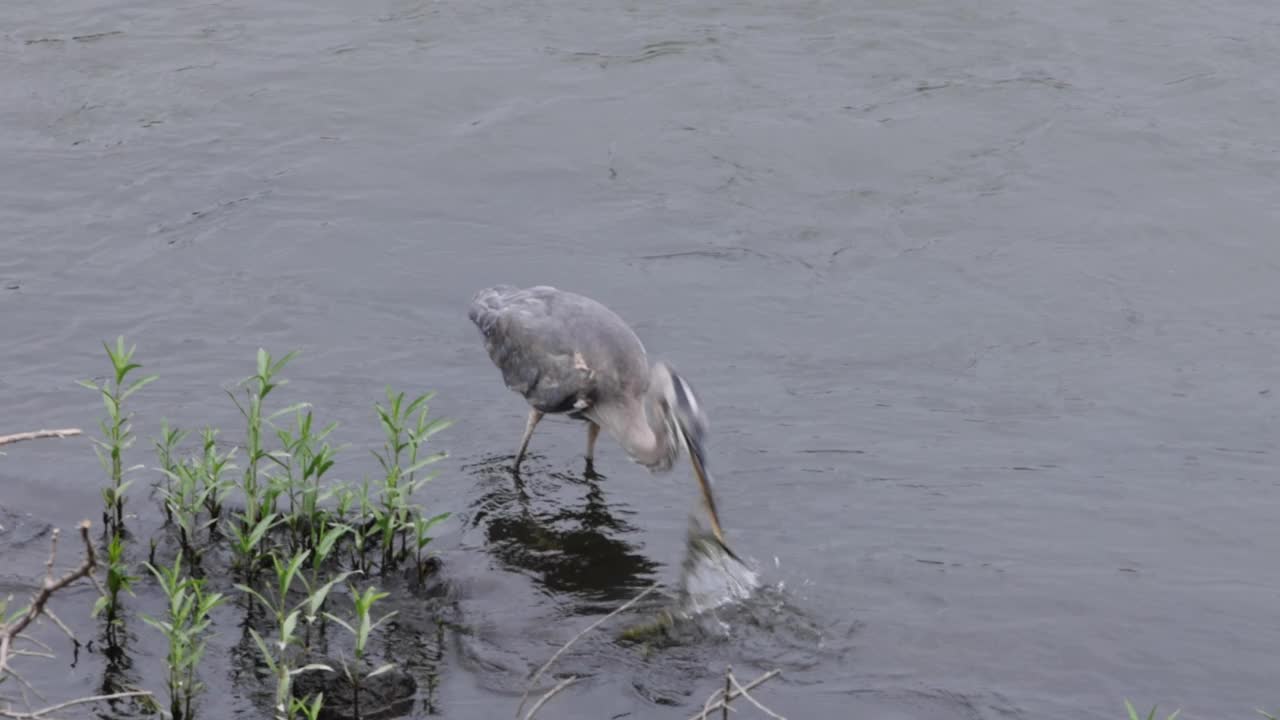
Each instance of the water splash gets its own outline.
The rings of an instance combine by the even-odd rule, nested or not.
[[[691,518],[686,543],[686,554],[682,563],[676,610],[678,614],[688,618],[734,603],[746,600],[761,586],[758,572],[734,556],[720,541]]]

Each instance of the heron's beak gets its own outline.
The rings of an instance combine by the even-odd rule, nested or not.
[[[693,436],[682,428],[681,429],[688,449],[691,463],[695,476],[699,483],[703,498],[711,523],[713,532],[722,545],[729,550],[719,521],[709,477],[706,473],[703,449],[699,438]]]

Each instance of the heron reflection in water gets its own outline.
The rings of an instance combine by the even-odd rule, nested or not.
[[[593,613],[608,604],[625,601],[653,581],[661,566],[647,557],[628,536],[637,530],[626,518],[633,512],[621,503],[607,501],[596,478],[562,472],[538,473],[502,482],[505,462],[494,458],[465,468],[480,480],[481,492],[471,504],[471,527],[483,527],[486,551],[506,568],[525,574],[551,593],[577,595],[581,604],[574,612]]]
[[[543,285],[524,289],[501,284],[475,293],[468,315],[481,332],[488,355],[501,372],[507,387],[523,396],[531,408],[513,467],[517,474],[535,428],[545,414],[560,414],[587,422],[586,466],[592,470],[596,440],[602,428],[637,462],[653,472],[668,472],[683,450],[687,450],[715,536],[725,544],[705,466],[704,448],[707,420],[689,384],[663,361],[650,365],[644,346],[633,330],[614,312],[591,298]]]

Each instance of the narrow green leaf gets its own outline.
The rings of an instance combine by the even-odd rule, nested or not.
[[[447,457],[447,453],[443,452],[438,452],[424,459],[402,471],[403,475],[409,475],[426,466],[437,462]]]
[[[346,571],[331,580],[323,585],[309,596],[306,601],[310,615],[314,616],[324,602],[325,599],[334,586],[345,579],[352,574],[352,571]]]
[[[250,633],[258,647],[262,655],[264,660],[273,674],[277,673],[277,665],[270,652],[266,644],[256,631],[255,629],[249,628]]]
[[[271,422],[279,417],[304,408],[312,407],[311,403],[305,402],[300,402],[282,409],[278,410],[267,417],[265,421]]]
[[[324,612],[324,616],[330,620],[337,623],[343,627],[354,636],[357,635],[357,631],[350,624],[328,612]]]
[[[287,616],[281,629],[281,645],[287,644],[293,636],[295,630],[299,615],[296,609]]]
[[[418,436],[419,441],[424,440],[452,426],[456,422],[452,419],[436,419],[427,425]]]
[[[270,601],[267,600],[266,597],[257,591],[244,585],[236,583],[233,587],[241,591],[249,594],[260,601],[266,608],[271,609],[273,607]]]
[[[152,375],[143,378],[133,383],[123,394],[120,398],[122,402],[134,393],[158,379],[158,375]]]

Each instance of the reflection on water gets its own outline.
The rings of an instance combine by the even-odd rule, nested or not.
[[[507,469],[510,457],[494,458],[469,468],[480,479],[477,499],[473,503],[472,527],[484,526],[485,549],[507,568],[530,575],[550,593],[575,595],[595,602],[614,603],[632,598],[640,589],[650,584],[660,565],[643,556],[623,537],[637,531],[621,517],[629,513],[623,504],[606,502],[602,486],[608,478],[595,472],[581,476],[560,472],[538,472],[531,454],[518,476]],[[597,608],[582,608],[580,612],[595,612]]]

